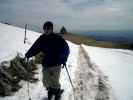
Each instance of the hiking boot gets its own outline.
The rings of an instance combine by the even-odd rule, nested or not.
[[[61,96],[64,91],[64,89],[57,89],[56,93],[55,94],[55,99],[53,100],[60,100],[61,98]]]
[[[52,88],[48,88],[48,100],[52,100],[53,96],[54,92],[53,94],[53,89]]]

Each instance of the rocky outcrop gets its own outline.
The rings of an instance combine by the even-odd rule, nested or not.
[[[19,54],[16,57],[10,61],[5,61],[1,62],[0,67],[0,96],[5,96],[10,95],[14,92],[20,89],[22,87],[19,84],[20,81],[23,80],[31,82],[35,82],[39,79],[34,78],[34,76],[36,73],[35,74],[36,65],[34,62],[34,60],[30,60],[29,62],[26,62],[24,58],[20,57]]]

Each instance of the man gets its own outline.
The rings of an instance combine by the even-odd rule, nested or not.
[[[67,43],[60,35],[53,33],[53,23],[49,21],[48,20],[45,24],[44,22],[43,29],[45,34],[42,34],[35,42],[25,55],[27,59],[33,56],[34,56],[40,52],[42,52],[44,53],[43,62],[42,60],[43,72],[43,83],[46,88],[48,91],[48,100],[51,100],[54,94],[55,96],[55,100],[60,100],[63,89],[61,89],[61,86],[59,81],[61,69],[61,65],[65,65],[69,54],[70,53],[68,44]]]

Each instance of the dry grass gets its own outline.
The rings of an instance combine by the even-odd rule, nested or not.
[[[130,49],[129,44],[120,44],[111,42],[103,41],[97,41],[93,38],[89,37],[76,34],[68,33],[69,34],[64,34],[63,36],[65,39],[77,44],[83,44],[91,46],[101,47],[108,48],[117,48]]]

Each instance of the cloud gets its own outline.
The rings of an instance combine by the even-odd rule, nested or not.
[[[0,3],[0,13],[3,13],[0,15],[0,19],[3,19],[10,20],[15,23],[23,24],[28,23],[35,26],[41,27],[44,21],[48,20],[52,20],[55,24],[56,30],[57,30],[63,25],[67,27],[69,31],[78,31],[97,30],[132,30],[133,22],[133,1],[131,0],[20,0],[1,0]]]

